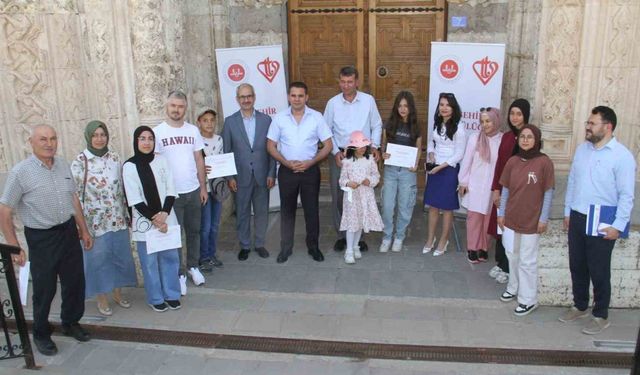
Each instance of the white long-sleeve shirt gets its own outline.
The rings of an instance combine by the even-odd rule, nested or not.
[[[446,124],[443,124],[440,134],[435,127],[429,134],[427,145],[427,153],[433,152],[435,155],[435,163],[438,164],[446,163],[450,166],[455,167],[463,158],[465,150],[467,138],[465,129],[459,124],[457,130],[453,137],[453,141],[446,136]]]
[[[341,93],[331,98],[327,103],[324,114],[325,121],[333,134],[333,148],[332,153],[335,155],[339,150],[339,148],[346,148],[350,139],[351,133],[358,130],[362,131],[364,135],[370,139],[373,147],[380,148],[382,129],[382,121],[375,100],[372,95],[357,91],[356,96],[352,102],[345,100],[343,94]]]

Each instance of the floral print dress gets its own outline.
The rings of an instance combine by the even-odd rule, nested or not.
[[[362,230],[366,233],[370,231],[381,231],[384,226],[376,203],[374,189],[380,180],[380,175],[373,157],[371,155],[368,159],[363,157],[356,159],[344,159],[339,180],[339,187],[344,188],[351,181],[361,184],[367,178],[370,182],[369,186],[360,185],[355,189],[344,192],[343,203],[343,209],[340,230],[354,232]]]

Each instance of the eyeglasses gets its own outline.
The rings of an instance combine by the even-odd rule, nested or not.
[[[246,95],[238,96],[237,98],[241,100],[245,100],[253,98],[256,95],[252,94],[250,95]]]
[[[585,127],[591,127],[597,125],[602,125],[607,124],[604,122],[596,123],[589,121],[585,121],[584,124]]]
[[[481,112],[487,112],[492,110],[494,108],[490,107],[483,107],[478,110]]]

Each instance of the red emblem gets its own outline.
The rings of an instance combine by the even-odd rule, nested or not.
[[[489,60],[488,56],[484,57],[484,58],[473,63],[472,67],[474,72],[483,84],[483,85],[487,85],[494,76],[498,70],[499,66],[497,62]]]
[[[271,83],[274,79],[279,71],[280,65],[279,61],[271,60],[268,56],[266,59],[258,63],[257,66],[258,71]]]
[[[244,79],[246,73],[244,67],[241,65],[236,63],[231,65],[230,65],[227,70],[227,74],[230,80],[235,81],[233,82],[238,82]]]
[[[440,65],[440,73],[442,77],[449,80],[453,79],[457,77],[459,73],[459,68],[458,64],[455,60],[451,59],[445,59]]]

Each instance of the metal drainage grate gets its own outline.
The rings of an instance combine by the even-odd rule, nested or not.
[[[351,342],[247,336],[149,329],[95,325],[84,325],[95,339],[205,348],[311,355],[345,357],[364,359],[383,359],[500,364],[529,365],[542,365],[564,367],[616,368],[631,368],[633,364],[633,353],[625,353],[580,351],[484,348],[441,346],[410,345]],[[54,324],[59,333],[61,329],[59,324]]]

